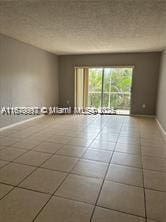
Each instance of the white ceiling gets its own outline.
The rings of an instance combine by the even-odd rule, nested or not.
[[[73,54],[96,53],[121,52],[156,51],[163,50],[166,46],[166,0],[50,0],[22,0],[18,1],[14,0],[0,0],[0,33],[4,34],[54,53],[59,54]]]

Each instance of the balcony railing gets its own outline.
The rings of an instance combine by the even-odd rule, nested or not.
[[[92,92],[88,92],[88,106],[93,106],[97,108],[103,106],[103,107],[107,107],[116,109],[125,110],[130,110],[130,105],[131,93],[129,92],[103,92],[103,95],[101,95],[101,92],[94,92],[90,91]],[[104,100],[101,102],[102,98]]]

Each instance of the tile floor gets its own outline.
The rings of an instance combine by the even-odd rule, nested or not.
[[[119,222],[166,222],[166,145],[159,129],[154,119],[150,118],[119,116],[70,116],[46,116],[9,129],[4,131],[0,131],[0,221],[5,222]]]

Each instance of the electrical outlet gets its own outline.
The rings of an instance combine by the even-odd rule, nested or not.
[[[142,108],[145,109],[146,108],[146,104],[142,104]]]
[[[66,102],[69,106],[70,102],[68,99]]]

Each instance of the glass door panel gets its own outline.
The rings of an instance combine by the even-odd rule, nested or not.
[[[89,79],[88,83],[89,81],[88,88],[88,105],[89,107],[93,107],[97,108],[101,107],[102,101],[101,102],[102,94],[102,70],[104,69],[100,68],[89,68]]]
[[[110,106],[111,98],[111,92],[112,88],[111,90],[112,85],[111,80],[111,68],[104,68],[103,74],[104,72],[103,79],[103,98],[102,107],[106,107],[109,108],[112,106]]]
[[[134,68],[127,68],[123,67],[125,68],[104,68],[104,72],[103,89],[103,107],[113,108],[114,109],[118,111],[124,110],[129,111],[130,109],[131,90],[132,82],[132,69]]]

